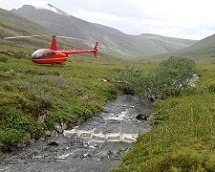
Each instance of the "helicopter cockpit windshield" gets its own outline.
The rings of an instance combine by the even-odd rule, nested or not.
[[[45,50],[43,49],[41,49],[36,51],[32,54],[31,58],[32,57],[34,59],[38,59],[42,58],[43,54],[44,56]]]

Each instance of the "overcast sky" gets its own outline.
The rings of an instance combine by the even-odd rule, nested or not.
[[[90,22],[96,23],[115,28],[125,33],[137,35],[143,33],[151,33],[174,37],[192,39],[202,39],[215,33],[215,0],[0,0],[0,8],[10,10],[13,8],[20,8],[22,5],[27,4],[43,6],[48,3],[74,16]]]

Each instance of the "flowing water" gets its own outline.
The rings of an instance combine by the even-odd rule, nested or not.
[[[75,137],[66,137],[62,134],[55,133],[51,138],[38,140],[25,147],[20,150],[15,150],[1,155],[0,162],[0,172],[101,172],[99,171],[105,172],[119,165],[121,156],[132,148],[133,142],[108,141],[108,139],[104,141],[94,140],[86,138],[86,139]],[[107,102],[104,112],[80,125],[78,129],[86,131],[92,130],[95,133],[102,133],[105,135],[112,133],[116,133],[137,134],[146,132],[150,130],[150,123],[146,120],[137,120],[136,116],[145,111],[151,109],[150,102],[147,100],[142,100],[130,95],[122,95],[115,100]]]

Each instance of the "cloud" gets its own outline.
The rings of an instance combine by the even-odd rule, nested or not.
[[[149,0],[124,0],[110,1],[103,1],[91,0],[89,6],[89,1],[83,0],[74,6],[70,13],[73,15],[92,22],[95,22],[113,27],[118,29],[126,33],[132,34],[151,33],[162,34],[167,36],[180,37],[194,39],[201,39],[214,33],[214,26],[215,15],[213,15],[214,2],[211,0],[201,0],[197,1],[191,0],[187,1],[187,0],[174,1],[170,0]],[[90,13],[93,14],[99,13],[99,17],[96,15],[89,15]],[[102,15],[104,14],[112,14],[110,15]],[[111,23],[110,21],[113,19]],[[118,21],[116,19],[117,17]]]
[[[178,1],[174,0],[114,0],[83,0],[79,1],[63,0],[16,0],[18,1],[7,0],[8,3],[14,4],[20,1],[22,5],[27,4],[33,5],[39,8],[47,8],[47,2],[68,13],[74,16],[90,22],[96,23],[115,28],[123,32],[130,34],[152,33],[161,34],[168,36],[196,39],[201,39],[214,33],[215,23],[212,21],[215,21],[214,4],[214,0],[182,0]]]
[[[22,5],[30,5],[40,8],[46,8],[48,3],[48,2],[40,0],[22,0],[20,1]]]
[[[122,22],[126,20],[126,18],[125,17],[121,17],[114,14],[102,12],[92,11],[88,11],[81,8],[77,9],[77,10],[75,14],[81,18],[84,18],[88,20],[94,20],[101,21],[101,20],[114,22],[118,21],[116,22]]]
[[[21,3],[24,5],[31,5],[38,9],[47,9],[52,11],[56,13],[60,13],[57,9],[47,4],[49,4],[49,3],[45,1],[39,0],[29,0],[31,1],[27,0],[21,0]]]

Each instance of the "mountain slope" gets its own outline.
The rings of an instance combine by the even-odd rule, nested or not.
[[[207,57],[214,57],[215,55],[215,34],[210,36],[209,36],[201,40],[189,47],[182,50],[176,52],[176,54],[181,55],[185,55],[192,58]]]
[[[145,57],[163,53],[170,52],[184,48],[192,45],[195,41],[191,40],[187,40],[174,38],[164,37],[156,35],[141,35],[137,36],[125,34],[115,29],[101,25],[88,22],[85,21],[72,16],[48,4],[48,8],[52,10],[44,9],[39,9],[32,6],[26,5],[22,7],[17,10],[11,10],[15,13],[23,16],[50,29],[53,33],[62,35],[75,37],[81,39],[88,40],[87,45],[91,46],[94,42],[99,41],[99,49],[100,53],[104,53],[110,56],[120,57],[126,59],[141,59]]]
[[[0,37],[2,39],[7,36],[24,35],[36,34],[43,33],[48,33],[47,29],[31,21],[26,19],[26,18],[16,15],[8,11],[1,9],[0,10],[0,30],[1,28]]]
[[[141,37],[148,40],[152,42],[156,45],[162,49],[166,52],[173,52],[177,50],[182,49],[186,46],[188,46],[197,42],[196,40],[183,39],[170,37],[160,36],[162,35],[148,34],[143,34],[139,36]]]
[[[0,42],[1,46],[0,50],[0,54],[4,54],[15,57],[20,58],[29,58],[30,54],[35,50],[33,49],[46,46],[48,46],[48,38],[43,38],[43,39],[39,37],[31,38],[23,38],[6,40],[3,38],[7,37],[18,36],[27,35],[50,34],[47,29],[31,21],[26,19],[26,18],[16,15],[8,11],[1,9],[0,10]]]
[[[31,53],[36,49],[43,48],[47,48],[50,46],[51,38],[51,33],[48,29],[21,16],[5,10],[1,9],[0,10],[0,45],[1,43],[0,53],[19,58],[29,58]],[[62,39],[59,39],[58,42],[59,48],[70,47],[71,48],[77,47],[77,44],[72,43]],[[30,35],[41,35],[41,36],[29,38],[7,39],[3,39],[6,37],[23,36],[27,36]]]

